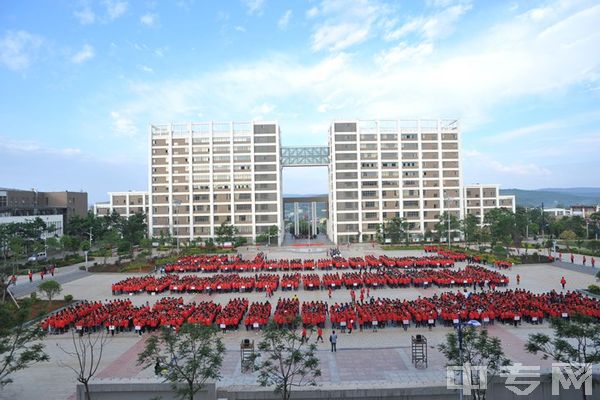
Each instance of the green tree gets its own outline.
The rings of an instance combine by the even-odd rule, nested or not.
[[[449,213],[443,212],[439,217],[438,221],[435,226],[435,231],[437,232],[438,238],[441,241],[448,238],[448,228],[450,231],[450,240],[452,241],[453,238],[460,234],[461,225],[458,219],[455,215]],[[450,243],[447,244],[450,245]]]
[[[289,400],[294,387],[316,385],[315,378],[322,376],[319,367],[319,361],[315,354],[317,349],[316,344],[305,343],[298,331],[278,327],[274,322],[270,322],[263,331],[263,338],[257,347],[261,353],[255,353],[252,358],[255,371],[259,371],[258,381],[261,386],[274,386],[275,393],[280,394],[283,400]],[[297,320],[296,326],[301,322]]]
[[[269,244],[273,243],[274,238],[275,239],[275,243],[277,243],[277,239],[279,235],[279,229],[277,225],[272,225],[267,228],[267,231],[262,235],[266,236],[266,238],[265,242]]]
[[[569,241],[573,241],[577,240],[577,235],[572,231],[567,229],[562,232],[559,237],[562,240]]]
[[[85,240],[80,242],[80,250],[86,252],[84,251],[89,251],[91,248],[89,241],[85,241]]]
[[[118,242],[117,251],[120,256],[121,255],[125,255],[131,253],[132,249],[132,247],[131,242],[130,242],[126,240],[122,240]]]
[[[490,235],[492,247],[493,247],[499,244],[505,247],[507,256],[509,253],[509,246],[512,244],[518,245],[521,241],[521,237],[517,229],[515,214],[510,210],[503,208],[496,208],[488,211],[485,215],[484,220],[486,224],[489,224]]]
[[[9,241],[9,245],[8,246],[13,257],[17,259],[21,258],[26,255],[25,254],[26,248],[24,244],[24,242],[22,238],[17,236],[12,236]]]
[[[63,248],[67,251],[74,253],[78,251],[82,240],[79,237],[75,236],[67,235],[63,235],[60,241]]]
[[[140,241],[140,246],[143,250],[148,252],[149,256],[151,256],[152,250],[152,239],[146,237],[141,240]]]
[[[597,254],[599,254],[600,252],[600,241],[598,240],[592,240],[587,243],[587,245],[588,249]]]
[[[475,240],[479,223],[479,218],[472,214],[467,214],[461,222],[461,228],[464,233],[466,245],[469,246],[471,242]]]
[[[53,298],[62,292],[62,288],[60,284],[55,280],[46,280],[38,285],[38,291],[43,294],[47,297],[50,304]]]
[[[218,227],[217,227],[215,231],[216,237],[215,241],[222,246],[224,243],[229,242],[234,243],[236,235],[239,233],[236,227],[225,222],[224,222]]]
[[[14,372],[25,369],[33,364],[44,361],[48,361],[49,357],[44,351],[44,343],[40,340],[44,337],[44,332],[34,325],[26,325],[30,309],[30,302],[23,302],[20,309],[15,309],[12,304],[6,303],[0,304],[0,388],[13,381],[10,377]]]
[[[55,255],[61,251],[62,247],[61,243],[59,239],[53,236],[47,239],[46,244],[47,248],[48,256]]]
[[[500,339],[489,335],[486,329],[479,331],[474,327],[468,327],[462,329],[462,351],[459,347],[458,336],[457,332],[451,332],[446,335],[446,342],[438,345],[439,352],[442,352],[448,361],[447,366],[459,366],[468,365],[476,367],[486,367],[488,379],[506,371],[507,367],[511,364],[510,360],[505,357],[502,347]],[[486,388],[480,388],[476,385],[479,372],[467,369],[465,378],[474,388],[472,392],[474,400],[484,400],[486,397]]]
[[[552,336],[542,333],[531,334],[525,346],[526,350],[534,354],[541,353],[544,359],[551,358],[556,361],[568,364],[577,369],[580,367],[575,364],[584,364],[586,369],[591,368],[591,364],[596,364],[600,362],[600,326],[593,318],[583,315],[577,314],[572,316],[567,320],[556,318],[550,319],[550,325],[554,332]],[[585,400],[590,393],[586,393],[585,384],[581,388],[582,398]]]
[[[399,217],[394,217],[387,220],[382,224],[379,225],[377,231],[378,240],[382,243],[384,243],[386,239],[390,239],[391,243],[395,244],[400,243],[403,239],[408,246],[409,242],[409,234],[408,236],[409,223],[403,219]]]
[[[138,245],[145,238],[147,234],[147,230],[146,215],[142,213],[137,213],[127,218],[120,218],[119,225],[121,235],[123,240],[127,241],[133,245]]]
[[[194,324],[184,324],[177,333],[170,329],[163,329],[160,334],[150,336],[146,342],[145,348],[138,356],[138,364],[147,367],[153,366],[162,372],[164,379],[172,384],[172,387],[178,398],[193,400],[195,394],[202,389],[207,380],[217,380],[221,377],[220,370],[222,364],[225,347],[215,328]]]

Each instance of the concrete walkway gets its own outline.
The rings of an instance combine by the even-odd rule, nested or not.
[[[577,264],[563,261],[554,261],[551,265],[567,270],[572,271],[578,272],[594,276],[600,271],[599,265],[598,263],[596,268],[594,268],[588,263],[585,267],[581,264]]]
[[[80,270],[79,267],[86,265],[84,263],[77,264],[56,269],[54,276],[46,273],[44,280],[42,280],[39,273],[33,274],[33,281],[29,282],[28,276],[19,276],[15,286],[11,286],[10,290],[13,295],[18,298],[30,295],[32,292],[36,292],[40,284],[46,280],[54,280],[58,282],[62,285],[90,275],[90,273],[84,270]]]

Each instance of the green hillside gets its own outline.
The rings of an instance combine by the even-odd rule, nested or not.
[[[539,207],[543,203],[545,208],[560,207],[568,207],[575,204],[590,205],[600,204],[600,188],[552,188],[548,189],[529,190],[517,189],[500,189],[501,195],[516,195],[516,205],[527,207]]]

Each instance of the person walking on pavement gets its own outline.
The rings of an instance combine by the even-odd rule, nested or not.
[[[520,285],[521,278],[519,274],[518,273],[516,277],[517,283],[517,285]]]
[[[29,282],[32,283],[33,278],[33,274],[31,270],[28,270],[28,272]]]
[[[585,254],[583,257],[583,266],[586,266],[586,262],[587,260]]]
[[[332,331],[331,336],[330,334],[329,340],[331,344],[331,352],[337,352],[337,347],[336,349],[337,341],[337,334],[334,332],[336,331]]]
[[[566,281],[565,277],[563,275],[560,281],[561,284],[563,289],[565,289]]]
[[[593,257],[592,256],[591,261],[592,268],[595,268],[595,258]]]
[[[317,332],[317,337],[316,342],[320,341],[318,340],[320,339],[322,343],[324,342],[323,337],[323,329],[320,327],[318,327]]]
[[[571,263],[574,263],[574,256],[572,252],[570,258],[571,259]]]

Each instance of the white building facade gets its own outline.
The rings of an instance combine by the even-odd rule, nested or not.
[[[447,212],[459,218],[463,217],[463,198],[459,150],[460,130],[457,120],[381,120],[363,121],[359,120],[335,121],[331,124],[329,132],[330,162],[329,170],[330,238],[337,243],[370,241],[376,238],[378,226],[390,218],[400,217],[407,221],[409,231],[414,238],[424,235],[426,231],[433,231],[442,213]]]
[[[463,198],[465,199],[464,206],[465,204],[464,215],[473,215],[477,217],[480,225],[483,227],[485,215],[489,210],[497,208],[506,208],[514,212],[516,211],[515,199],[515,195],[500,195],[499,185],[495,184],[473,184],[463,186]]]
[[[200,123],[150,125],[149,137],[150,160],[149,167],[148,223],[150,236],[156,237],[167,233],[182,240],[203,240],[215,237],[216,229],[223,224],[235,225],[241,235],[252,242],[257,236],[266,232],[269,227],[274,225],[282,230],[282,211],[280,153],[280,131],[277,122],[210,122]]]
[[[124,217],[129,218],[129,216],[139,213],[143,213],[148,215],[148,191],[127,191],[125,192],[108,192],[109,202],[94,203],[94,215],[101,216],[107,216],[115,212]]]

